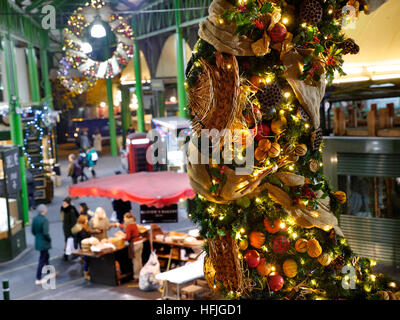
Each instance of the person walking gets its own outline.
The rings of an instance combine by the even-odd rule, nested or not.
[[[36,203],[34,195],[35,191],[35,181],[33,175],[30,170],[26,170],[26,178],[27,182],[28,194],[29,208],[32,208],[34,211],[36,208]]]
[[[83,131],[80,137],[80,147],[85,153],[91,146],[88,136],[88,133],[85,129],[85,131]]]
[[[95,212],[95,213],[94,217],[90,220],[89,225],[89,229],[90,231],[93,235],[95,237],[100,241],[108,238],[108,234],[107,231],[112,228],[114,227],[118,227],[120,223],[110,223],[103,208],[102,207],[98,207]]]
[[[78,163],[74,154],[70,154],[68,157],[69,162],[68,171],[68,176],[71,177],[72,181],[72,184],[77,184],[78,180],[78,177],[81,176],[82,170],[81,166]]]
[[[129,252],[129,257],[132,261],[134,273],[133,278],[137,282],[139,279],[140,270],[142,269],[142,259],[143,245],[144,239],[140,236],[136,222],[136,217],[129,212],[124,215],[124,223],[119,226],[124,229],[126,235],[124,240],[129,242],[129,247],[128,254]]]
[[[82,182],[88,180],[88,178],[86,174],[85,173],[85,168],[88,167],[88,161],[86,151],[83,149],[82,148],[78,156],[78,164],[81,168],[80,181]]]
[[[89,230],[88,221],[88,216],[84,214],[82,214],[78,217],[77,222],[71,230],[71,231],[74,236],[74,244],[75,248],[79,248],[80,249],[82,248],[81,244],[82,240],[86,239],[91,237],[91,234]],[[86,280],[90,280],[90,278],[88,266],[88,261],[87,256],[84,256],[83,259],[84,277]]]
[[[99,157],[101,155],[102,151],[102,136],[99,129],[96,129],[95,134],[93,136],[93,146]]]
[[[65,251],[67,244],[68,238],[72,237],[72,233],[71,231],[72,227],[76,224],[79,214],[74,206],[71,204],[72,200],[70,197],[66,197],[62,202],[62,206],[60,211],[61,215],[61,219],[63,223],[63,230],[65,238],[64,256],[64,260],[68,262],[68,256]]]
[[[96,173],[94,169],[95,165],[96,166],[98,158],[98,155],[95,149],[91,147],[87,153],[87,160],[88,166],[92,174],[92,177],[95,178],[96,178]]]
[[[49,233],[49,224],[47,219],[45,216],[47,213],[47,206],[41,203],[38,207],[38,212],[37,216],[33,219],[32,223],[32,227],[31,231],[35,238],[35,249],[40,252],[39,261],[37,269],[35,285],[41,285],[43,282],[41,278],[42,276],[42,270],[45,265],[49,265],[49,251],[51,248],[51,239]]]

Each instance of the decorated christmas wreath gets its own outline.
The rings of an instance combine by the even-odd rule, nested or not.
[[[111,7],[107,5],[102,1],[92,0],[91,3],[87,3],[86,7],[81,7],[74,11],[68,21],[68,28],[65,28],[65,43],[63,49],[69,62],[73,68],[78,70],[87,77],[104,78],[110,78],[114,77],[120,73],[124,66],[126,66],[133,53],[133,31],[126,19],[114,13]],[[115,35],[118,43],[112,57],[104,61],[98,61],[91,58],[84,52],[83,47],[85,43],[83,38],[84,30],[93,23],[97,18],[104,22],[109,24],[111,30]]]

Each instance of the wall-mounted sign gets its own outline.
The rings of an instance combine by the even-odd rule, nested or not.
[[[174,223],[178,222],[178,207],[176,203],[172,205],[163,207],[163,208],[150,207],[145,205],[141,205],[141,213],[140,215],[141,223],[145,224],[150,223]]]

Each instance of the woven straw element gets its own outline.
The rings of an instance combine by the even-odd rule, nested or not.
[[[209,258],[215,270],[215,278],[222,283],[227,291],[239,292],[243,295],[248,294],[249,285],[248,281],[244,276],[242,261],[238,257],[239,251],[236,242],[229,233],[224,237],[217,237],[214,239],[208,239],[209,251]]]
[[[220,52],[216,52],[216,66],[212,66],[203,59],[200,59],[203,69],[203,73],[197,81],[195,86],[188,91],[188,96],[189,106],[192,112],[193,118],[192,124],[195,131],[200,136],[200,129],[216,129],[220,131],[224,129],[233,129],[234,120],[240,117],[245,103],[240,103],[240,88],[239,67],[235,56],[224,57]]]
[[[302,5],[301,8],[300,14],[301,20],[314,25],[318,24],[321,20],[323,15],[323,9],[320,3],[316,0],[305,0]]]

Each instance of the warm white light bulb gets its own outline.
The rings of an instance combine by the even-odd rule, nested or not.
[[[91,45],[89,44],[91,43],[85,42],[83,43],[82,44],[81,48],[83,52],[83,53],[88,54],[92,52],[93,50]]]
[[[106,31],[104,27],[101,23],[95,23],[91,28],[91,36],[95,38],[102,38],[106,36]]]

